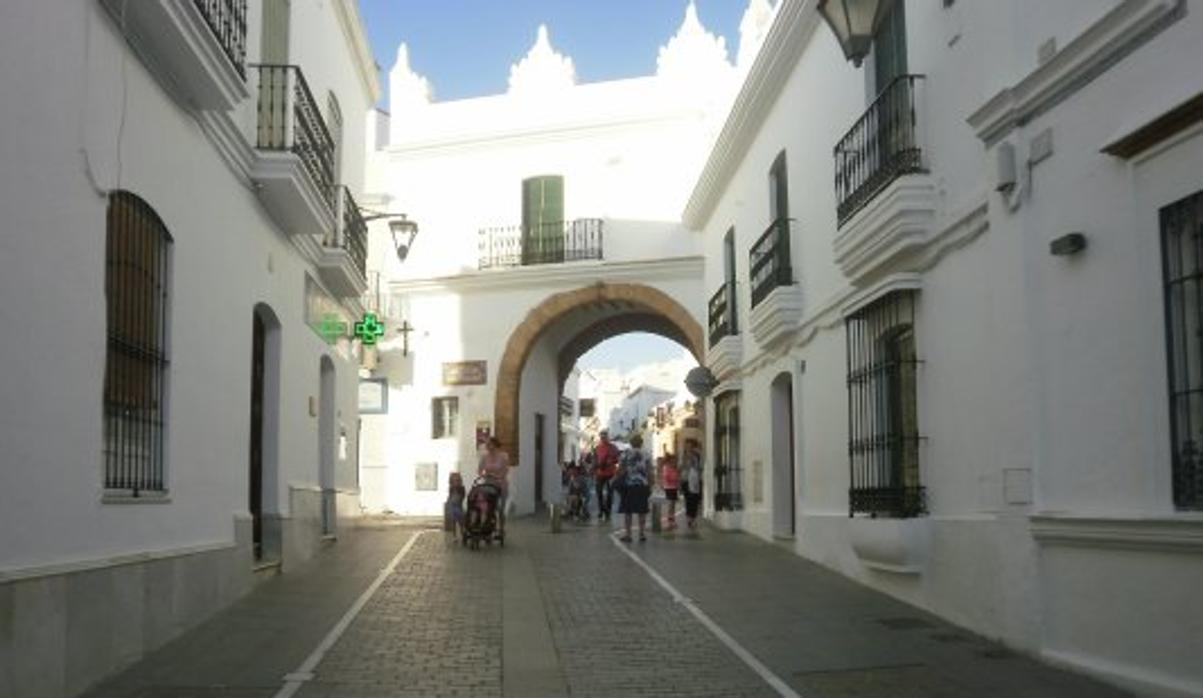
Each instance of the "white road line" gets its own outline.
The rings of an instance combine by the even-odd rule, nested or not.
[[[783,698],[803,698],[799,694],[727,633],[691,600],[674,587],[662,576],[629,548],[627,544],[620,542],[617,535],[612,534],[611,539],[617,548],[643,569],[649,576],[668,592],[675,602],[685,607],[697,620]]]
[[[409,552],[420,537],[430,531],[421,530],[414,533],[373,582],[359,597],[313,651],[295,671],[284,676],[284,683],[279,691],[275,694],[275,698],[290,698],[301,688],[304,683],[314,677],[314,670],[327,652],[339,639],[388,576],[393,573],[400,562]]]

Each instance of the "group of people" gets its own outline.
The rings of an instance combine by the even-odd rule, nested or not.
[[[601,430],[596,448],[582,456],[580,463],[569,464],[565,469],[565,483],[568,489],[569,513],[582,520],[588,520],[589,484],[596,493],[599,521],[610,521],[615,493],[619,495],[619,511],[624,517],[624,533],[619,540],[632,542],[632,523],[637,520],[638,540],[646,540],[645,525],[653,486],[658,482],[663,490],[667,506],[667,529],[676,529],[676,502],[683,496],[688,527],[695,530],[702,493],[702,459],[696,440],[686,440],[681,458],[666,451],[657,459],[654,468],[643,450],[643,438],[638,434],[631,436],[629,449],[621,450],[609,439],[608,431]],[[498,534],[504,538],[504,513],[508,490],[509,463],[507,454],[500,449],[500,440],[494,436],[485,441],[478,464],[478,475],[495,484],[500,491],[499,501],[495,503]],[[467,493],[460,474],[452,472],[450,476],[448,495],[448,512],[457,529],[464,524]]]
[[[646,540],[645,525],[653,486],[658,482],[663,490],[668,510],[667,529],[676,529],[676,502],[683,495],[689,529],[695,528],[702,492],[702,472],[701,457],[695,440],[687,440],[681,459],[667,451],[657,458],[654,469],[642,447],[642,437],[637,434],[631,437],[630,448],[620,451],[610,439],[607,430],[601,430],[596,448],[582,456],[580,462],[567,464],[565,471],[569,514],[581,520],[588,519],[589,483],[593,484],[597,500],[599,521],[610,521],[615,492],[619,495],[619,511],[624,517],[624,533],[620,540],[631,543],[633,519],[638,521],[638,540]]]

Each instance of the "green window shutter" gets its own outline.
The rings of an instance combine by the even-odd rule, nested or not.
[[[886,16],[874,37],[873,46],[876,88],[879,93],[894,79],[907,73],[906,38],[904,7],[904,0],[892,0],[893,7]]]
[[[775,160],[770,171],[770,216],[772,220],[789,217],[788,190],[788,181],[786,163],[786,154],[783,150]]]
[[[523,181],[523,264],[556,262],[563,260],[564,185],[562,176],[554,175],[530,178]]]

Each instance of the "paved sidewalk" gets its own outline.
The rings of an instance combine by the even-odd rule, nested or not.
[[[423,696],[772,696],[776,691],[693,615],[692,604],[803,698],[1106,697],[1124,695],[1099,683],[1034,662],[749,536],[706,530],[700,535],[654,536],[629,548],[690,601],[681,604],[614,544],[608,525],[566,525],[562,533],[550,534],[543,518],[512,521],[506,545],[467,551],[440,531],[424,531],[295,694],[301,698]],[[288,673],[295,671],[417,529],[356,531],[320,554],[313,565],[263,584],[245,599],[90,695],[105,698],[275,697]]]
[[[1022,697],[1107,698],[1129,694],[1084,677],[1049,667],[943,621],[926,612],[869,589],[785,549],[744,534],[706,529],[700,536],[679,531],[636,546],[636,553],[801,695],[828,698],[1007,698]]]
[[[117,676],[86,693],[87,698],[270,698],[280,689],[283,675],[295,670],[417,529],[409,525],[355,529],[324,550],[300,569],[262,582],[250,593],[198,627],[182,635]]]

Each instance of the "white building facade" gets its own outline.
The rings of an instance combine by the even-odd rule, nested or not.
[[[363,190],[366,115],[379,96],[375,72],[354,1],[325,2],[17,1],[0,6],[1,159],[0,318],[11,329],[0,342],[0,376],[0,607],[0,693],[25,697],[74,695],[204,619],[248,590],[256,578],[298,565],[339,529],[338,519],[358,515],[357,420],[358,348],[348,335],[362,308],[366,227],[352,202]]]
[[[1203,695],[1203,610],[1195,598],[1203,570],[1203,490],[1196,458],[1198,411],[1190,396],[1199,376],[1194,241],[1203,226],[1203,77],[1203,3],[1193,0],[888,2],[892,7],[860,69],[846,59],[813,0],[785,0],[685,210],[685,223],[705,237],[709,366],[720,381],[706,410],[707,508],[718,524],[792,542],[797,553],[1020,650],[1156,695]]]
[[[542,26],[528,55],[513,66],[507,94],[434,103],[428,82],[410,69],[404,45],[390,74],[391,96],[387,144],[372,156],[369,186],[382,206],[408,212],[420,225],[420,235],[403,264],[390,254],[387,231],[377,230],[370,262],[391,282],[390,327],[413,329],[400,336],[390,329],[373,375],[389,383],[388,414],[365,417],[363,470],[374,491],[371,506],[414,515],[441,512],[449,471],[475,473],[479,440],[497,434],[515,464],[510,490],[520,512],[559,498],[559,400],[564,382],[579,356],[605,338],[631,331],[650,331],[675,339],[702,360],[701,316],[691,302],[701,294],[702,262],[699,237],[681,227],[679,215],[739,78],[722,41],[705,31],[691,5],[677,34],[662,47],[656,76],[578,85],[571,59],[554,50],[548,30]],[[750,38],[768,24],[749,23]]]

